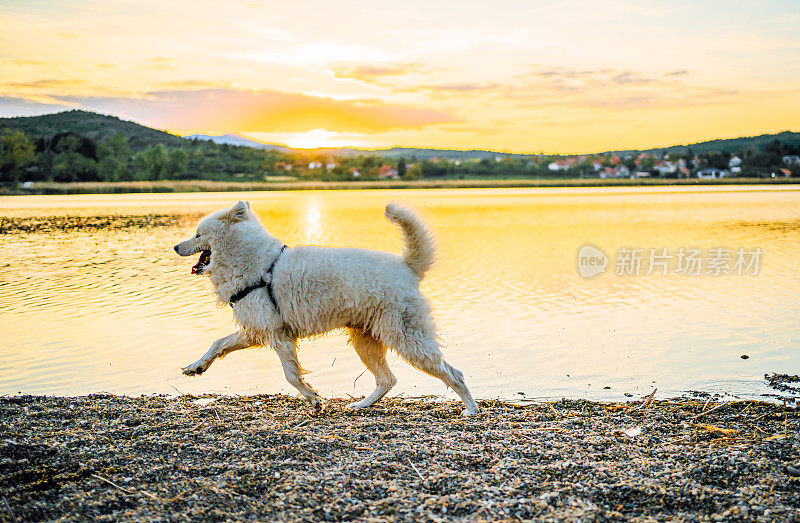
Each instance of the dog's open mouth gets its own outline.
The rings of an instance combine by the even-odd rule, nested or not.
[[[211,251],[207,250],[202,250],[199,260],[192,268],[191,271],[192,274],[201,274],[206,266],[210,263],[211,257]]]

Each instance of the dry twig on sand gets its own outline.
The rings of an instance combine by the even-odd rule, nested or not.
[[[722,428],[707,424],[695,423],[694,425],[697,427],[713,433],[717,433],[729,436],[737,433],[737,430]]]
[[[129,490],[119,485],[104,477],[97,474],[92,474],[92,476],[104,482],[109,484],[118,489],[128,494],[133,495],[136,493]],[[141,490],[139,492],[153,499],[158,500],[159,498],[155,495],[149,492]]]
[[[722,403],[710,409],[701,411],[700,413],[692,417],[691,420],[694,420],[717,410],[721,408],[726,404]]]
[[[654,387],[654,390],[646,397],[646,401],[636,410],[643,410],[647,408],[652,401],[654,396],[658,389]]]
[[[412,461],[408,458],[407,457],[407,461],[422,481],[424,482],[428,481],[426,479],[417,468]]]

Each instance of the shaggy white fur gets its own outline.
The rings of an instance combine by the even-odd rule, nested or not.
[[[233,351],[256,346],[271,346],[279,356],[287,380],[301,392],[314,409],[321,409],[323,404],[318,392],[305,381],[297,357],[297,340],[341,328],[348,329],[350,342],[367,368],[375,375],[376,388],[369,396],[348,406],[353,409],[367,408],[383,397],[397,382],[385,359],[387,348],[391,348],[414,367],[440,379],[460,396],[465,406],[464,415],[476,415],[477,406],[464,382],[463,374],[445,361],[440,351],[428,301],[419,289],[419,283],[434,261],[434,245],[428,230],[413,212],[395,203],[387,204],[385,212],[387,219],[401,228],[404,243],[403,257],[367,249],[306,246],[289,248],[281,253],[282,242],[269,234],[251,211],[248,203],[240,201],[232,207],[205,218],[197,227],[197,236],[174,247],[182,257],[204,252],[193,272],[210,276],[219,303],[228,304],[233,295],[265,278],[271,280],[278,309],[274,306],[265,287],[255,289],[233,305],[234,318],[241,330],[215,342],[202,358],[182,370],[187,375],[200,375],[216,360]],[[271,274],[266,272],[274,262]]]

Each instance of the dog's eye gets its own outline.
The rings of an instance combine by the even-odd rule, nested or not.
[[[197,233],[196,236],[196,238],[200,238],[201,234],[200,236],[200,233]]]

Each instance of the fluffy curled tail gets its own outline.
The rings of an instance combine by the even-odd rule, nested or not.
[[[435,254],[435,248],[431,235],[426,227],[414,212],[392,201],[386,206],[385,215],[388,220],[401,228],[403,240],[403,253],[404,261],[413,272],[421,279],[426,271],[433,265]]]

